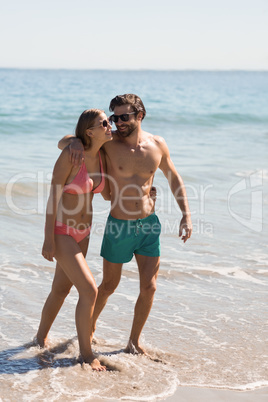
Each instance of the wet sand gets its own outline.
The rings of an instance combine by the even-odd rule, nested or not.
[[[152,401],[180,402],[266,402],[268,399],[268,387],[261,388],[251,391],[245,391],[223,390],[210,388],[190,387],[178,387],[175,393],[171,396],[166,398],[161,399],[157,398]],[[90,400],[93,402],[99,402],[105,399],[100,398],[94,398]],[[138,399],[127,399],[131,402]],[[110,402],[116,402],[119,400],[115,399]]]
[[[179,387],[174,395],[165,399],[165,401],[170,402],[266,402],[268,399],[268,388],[266,387],[251,391],[243,391],[223,390],[206,388],[188,387]]]

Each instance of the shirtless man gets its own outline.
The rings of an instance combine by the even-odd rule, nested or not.
[[[165,141],[162,137],[153,135],[142,130],[141,123],[146,114],[145,108],[140,98],[134,94],[118,95],[110,101],[110,111],[115,112],[110,118],[115,124],[117,129],[113,134],[113,141],[105,143],[103,147],[107,164],[107,172],[110,184],[111,204],[111,210],[107,222],[102,244],[101,253],[103,257],[103,279],[98,289],[98,294],[94,311],[92,337],[96,327],[96,322],[109,297],[115,290],[120,282],[123,263],[131,261],[134,253],[138,267],[140,282],[140,293],[136,302],[132,327],[128,344],[125,351],[129,353],[145,353],[139,342],[141,333],[152,307],[160,261],[160,247],[159,238],[161,226],[154,210],[154,200],[149,196],[155,172],[159,167],[168,180],[172,192],[182,212],[182,217],[180,224],[179,235],[185,243],[191,235],[192,231],[191,217],[184,184],[172,161]],[[58,143],[61,149],[71,143],[71,159],[81,157],[82,147],[78,140],[71,136],[66,136]]]

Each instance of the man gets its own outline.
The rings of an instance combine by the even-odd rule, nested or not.
[[[191,235],[192,231],[191,217],[184,184],[171,159],[167,145],[162,137],[156,136],[142,130],[141,123],[146,114],[145,108],[140,98],[133,94],[117,95],[110,103],[110,111],[115,112],[110,118],[115,124],[117,129],[113,134],[113,141],[104,144],[111,198],[111,210],[107,222],[102,244],[101,253],[103,257],[103,279],[98,291],[98,295],[94,311],[92,337],[95,330],[97,319],[105,305],[109,296],[114,292],[120,281],[123,263],[130,261],[134,254],[138,265],[140,284],[140,293],[136,302],[132,327],[128,344],[125,351],[129,353],[145,353],[139,342],[141,333],[152,307],[160,261],[160,247],[159,238],[161,226],[157,217],[154,212],[154,202],[150,195],[154,175],[157,168],[161,169],[168,180],[172,192],[182,212],[182,218],[180,224],[179,235],[185,243]],[[72,158],[81,155],[82,146],[78,144],[80,140],[70,136],[66,136],[58,143],[61,149],[70,143],[73,150]]]

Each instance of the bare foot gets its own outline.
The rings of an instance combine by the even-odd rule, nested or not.
[[[135,344],[130,340],[125,350],[124,351],[125,353],[136,354],[140,354],[148,356],[148,355],[142,347],[140,347],[138,343],[136,344]]]
[[[97,371],[106,371],[106,366],[101,365],[100,361],[93,355],[94,356],[84,359],[83,358],[83,362],[90,365],[92,369],[92,370]]]
[[[91,341],[90,339],[91,346],[92,344],[96,345],[97,343],[96,337],[95,339],[92,335]]]
[[[33,342],[35,346],[40,346],[41,348],[45,348],[47,345],[47,339],[40,339],[37,335],[33,338]]]

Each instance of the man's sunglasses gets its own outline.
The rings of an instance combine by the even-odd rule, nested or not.
[[[114,115],[114,114],[109,117],[110,122],[112,122],[117,123],[120,117],[121,121],[125,122],[129,121],[129,115],[137,114],[135,113],[137,112],[133,112],[131,113],[127,113],[119,115]]]
[[[92,129],[102,126],[105,128],[108,127],[108,122],[109,124],[108,120],[103,120],[99,125],[92,127],[91,127],[87,129]]]

